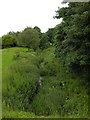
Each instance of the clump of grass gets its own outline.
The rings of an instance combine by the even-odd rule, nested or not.
[[[19,49],[16,49],[15,53],[13,57],[14,60],[16,60],[20,57],[20,53]]]

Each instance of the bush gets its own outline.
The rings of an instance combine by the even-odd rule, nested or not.
[[[2,48],[13,47],[17,46],[16,45],[16,41],[14,37],[12,35],[8,34],[3,36],[2,37]]]
[[[56,76],[56,75],[59,71],[59,69],[57,65],[54,61],[50,62],[47,62],[41,63],[40,68],[40,74],[43,76],[47,75],[52,76]]]

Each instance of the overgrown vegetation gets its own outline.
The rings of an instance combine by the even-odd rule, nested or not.
[[[29,117],[38,117],[36,118],[48,117],[52,118],[53,117],[57,118],[63,117],[72,118],[84,118],[88,117],[89,113],[88,104],[89,97],[88,93],[90,74],[89,76],[90,68],[90,57],[89,26],[88,17],[90,7],[89,6],[90,2],[86,3],[69,3],[69,7],[65,8],[58,9],[57,14],[55,17],[59,19],[63,18],[62,23],[57,25],[54,29],[50,29],[45,33],[41,33],[41,29],[36,26],[33,28],[27,27],[21,32],[10,32],[6,35],[2,36],[2,48],[4,48],[2,51],[3,55],[2,60],[2,64],[3,84],[2,88],[3,96],[3,118],[11,117],[15,118],[20,117],[28,118]],[[13,48],[7,48],[9,47],[15,47]]]
[[[90,2],[85,3],[85,2],[83,3],[69,3],[69,7],[65,8],[62,8],[57,11],[57,15],[56,18],[63,18],[63,22],[61,24],[57,25],[55,39],[56,37],[56,55],[60,58],[60,62],[65,66],[66,66],[69,71],[78,73],[80,71],[81,75],[82,74],[84,73],[88,78],[87,77],[88,81],[90,78],[89,74],[90,66],[90,49],[89,32],[90,32],[89,27],[90,26],[89,22],[89,18]]]
[[[16,54],[13,57],[13,63],[6,69],[7,75],[3,77],[3,81],[6,81],[3,87],[3,99],[5,103],[6,106],[10,105],[9,106],[9,110],[10,109],[12,108],[13,110],[17,109],[21,110],[25,109],[26,111],[31,107],[29,106],[32,101],[33,98],[37,92],[39,85],[38,87],[39,71],[37,67],[37,63],[38,64],[36,60],[35,54],[33,53],[34,54],[29,54],[25,55],[25,53],[23,54],[17,53],[17,52],[16,50]],[[17,50],[19,49],[15,49]],[[30,59],[31,58],[33,59]]]
[[[29,116],[24,112],[28,110],[30,118],[33,117],[32,114],[39,117],[40,116],[56,116],[61,117],[59,116],[68,117],[84,117],[88,116],[88,102],[87,85],[84,85],[84,82],[82,82],[81,78],[75,76],[68,73],[66,73],[66,71],[59,63],[58,59],[56,58],[55,57],[54,52],[54,48],[52,47],[43,51],[43,53],[39,51],[39,54],[33,51],[29,53],[25,48],[25,50],[22,48],[18,48],[10,49],[9,52],[6,52],[6,56],[11,52],[13,53],[11,59],[12,57],[12,64],[8,66],[6,70],[4,71],[3,82],[3,117],[8,117],[8,116],[5,111],[4,108],[16,115],[14,111],[23,111],[22,113],[26,114],[26,118],[27,117]],[[41,75],[42,77],[41,85],[40,85],[38,80]],[[10,115],[14,118],[15,116]],[[4,54],[3,61],[5,56]],[[17,55],[17,51],[18,49],[18,53]],[[31,116],[30,115],[31,112]]]

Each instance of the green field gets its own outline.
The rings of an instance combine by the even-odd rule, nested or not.
[[[2,79],[3,85],[2,84],[3,91],[3,114],[3,118],[47,118],[45,117],[54,118],[61,118],[59,117],[68,118],[79,118],[88,117],[88,102],[87,85],[84,84],[83,79],[78,76],[69,74],[64,67],[61,66],[57,58],[55,58],[54,52],[54,48],[52,47],[45,49],[42,53],[40,49],[36,52],[35,53],[32,49],[30,53],[26,48],[20,48],[18,47],[14,48],[2,49],[2,69],[3,81]],[[38,81],[40,77],[41,75],[42,77],[41,86],[40,84],[37,90]],[[25,102],[22,102],[22,98],[26,98],[23,101]],[[22,85],[25,83],[26,87]],[[32,87],[34,89],[31,89],[31,85]]]

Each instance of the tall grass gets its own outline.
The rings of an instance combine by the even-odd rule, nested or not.
[[[10,115],[16,117],[14,116],[20,117],[17,112],[18,111],[22,114],[23,114],[27,117],[52,117],[66,117],[70,118],[74,117],[79,118],[88,116],[88,102],[87,85],[84,84],[82,80],[79,76],[72,75],[69,73],[67,73],[66,69],[62,66],[60,64],[57,58],[56,59],[54,53],[54,49],[55,48],[51,47],[47,49],[46,49],[42,52],[39,50],[36,52],[31,51],[30,53],[25,50],[13,49],[10,51],[14,50],[14,52],[11,52],[12,54],[11,58],[12,64],[6,65],[5,68],[7,70],[4,70],[5,75],[3,77],[3,105],[4,108],[7,108],[7,111],[11,111]],[[41,81],[42,83],[43,84],[39,85],[38,81],[41,75],[42,79]],[[3,116],[7,116],[9,115],[5,115],[3,112]],[[8,57],[8,51],[7,53],[6,57],[7,55]],[[24,111],[22,112],[19,111]]]
[[[13,109],[13,110],[17,109],[22,110],[26,110],[26,111],[30,109],[30,105],[33,99],[33,98],[37,92],[38,88],[39,71],[37,65],[36,58],[35,60],[35,56],[33,53],[31,54],[26,53],[28,54],[26,55],[22,53],[17,53],[17,51],[14,55],[12,64],[9,65],[6,70],[7,72],[8,73],[4,76],[3,77],[3,101],[4,101],[6,106],[8,107],[9,105],[9,110]]]
[[[66,69],[62,66],[60,64],[58,60],[58,59],[55,58],[54,54],[54,50],[53,48],[49,48],[49,49],[43,51],[43,52],[41,55],[42,61],[40,65],[40,74],[43,76],[42,85],[40,89],[38,94],[35,97],[32,103],[32,111],[37,115],[55,115],[57,114],[63,117],[63,116],[74,117],[87,117],[88,115],[88,100],[87,89],[87,85],[84,84],[82,80],[79,76],[72,75],[69,73],[67,73]]]

